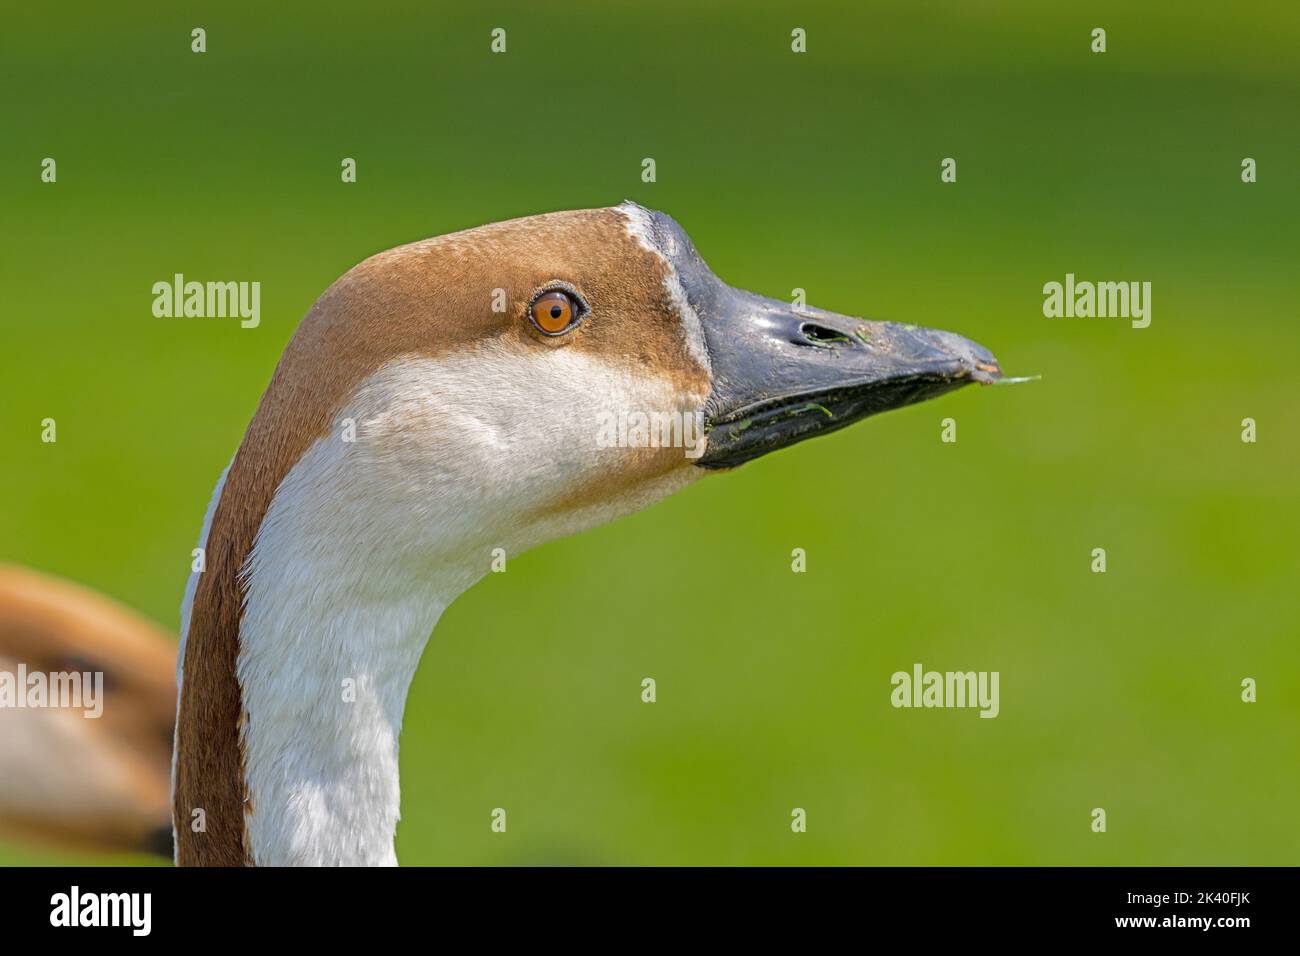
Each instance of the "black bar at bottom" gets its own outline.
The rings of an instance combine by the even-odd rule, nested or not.
[[[282,938],[337,946],[352,938],[375,945],[408,947],[414,939],[465,950],[515,932],[537,944],[590,937],[615,945],[622,936],[673,946],[689,924],[690,941],[726,940],[730,949],[748,938],[768,945],[785,932],[808,942],[842,930],[865,942],[901,933],[920,942],[949,938],[985,941],[1106,936],[1137,941],[1205,939],[1227,944],[1262,932],[1269,937],[1286,932],[1299,882],[1296,869],[1225,868],[1027,869],[521,869],[259,870],[91,869],[0,869],[0,914],[6,941],[104,940],[128,945],[146,939],[214,945],[226,940],[244,944]]]

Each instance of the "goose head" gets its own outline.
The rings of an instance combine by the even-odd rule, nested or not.
[[[214,496],[202,538],[207,570],[192,577],[184,613],[175,797],[179,860],[186,863],[391,862],[396,813],[396,741],[409,680],[433,625],[447,604],[489,570],[494,560],[635,511],[698,479],[876,414],[1001,374],[985,349],[954,334],[838,315],[733,289],[712,273],[680,226],[668,216],[628,203],[611,208],[554,213],[490,225],[381,252],[347,272],[315,304],[290,341],[246,435]],[[186,833],[198,808],[207,822],[203,835]],[[350,681],[357,696],[340,704],[338,688]]]
[[[556,213],[491,225],[386,251],[351,271],[327,293],[298,331],[281,367],[286,418],[315,417],[290,428],[350,441],[351,487],[384,507],[366,509],[368,521],[387,521],[385,540],[437,564],[499,546],[511,554],[644,506],[711,471],[726,469],[870,416],[1001,375],[991,353],[956,334],[845,316],[737,290],[714,275],[682,228],[671,217],[627,202],[614,208]]]

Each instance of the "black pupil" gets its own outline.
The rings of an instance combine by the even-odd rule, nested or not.
[[[551,306],[550,313],[551,317],[557,319],[562,315],[562,307],[557,304]]]

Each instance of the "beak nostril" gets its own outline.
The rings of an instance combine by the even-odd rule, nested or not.
[[[824,347],[844,347],[852,344],[851,338],[845,334],[829,327],[810,322],[803,322],[800,327],[800,332],[807,341],[814,345]]]

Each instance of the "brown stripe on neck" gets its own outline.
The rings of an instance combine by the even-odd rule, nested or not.
[[[178,711],[175,781],[173,807],[178,865],[241,866],[253,862],[245,837],[245,815],[254,810],[246,784],[241,736],[244,714],[236,670],[245,591],[240,576],[277,487],[309,445],[328,431],[331,411],[338,404],[324,392],[322,376],[305,375],[303,348],[295,348],[296,336],[280,363],[230,467],[204,543],[206,568],[196,587],[182,665],[181,695]],[[202,809],[206,829],[196,833],[192,825],[194,810]]]

